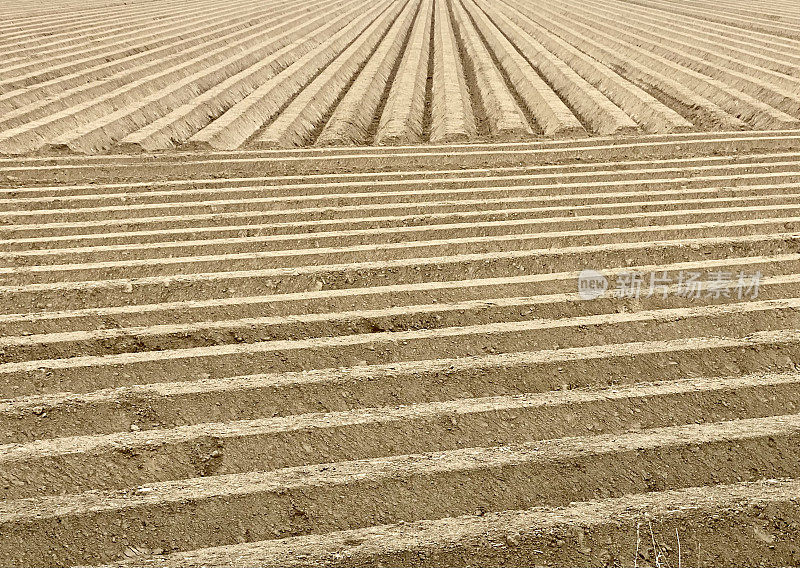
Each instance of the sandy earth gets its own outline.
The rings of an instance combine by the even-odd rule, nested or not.
[[[26,2],[0,7],[0,262],[0,566],[800,566],[800,319],[800,11],[793,2],[633,0],[459,0],[148,1]]]
[[[755,12],[743,0],[731,0],[720,7],[706,0],[679,3],[672,0],[560,0],[556,2],[465,0],[305,0],[162,2],[103,3],[38,14],[25,3],[6,8],[9,17],[0,27],[0,44],[6,58],[0,70],[0,154],[71,152],[90,153],[170,150],[176,147],[228,150],[244,147],[269,148],[499,141],[716,130],[770,130],[800,128],[800,11],[791,2],[771,3],[768,12]]]

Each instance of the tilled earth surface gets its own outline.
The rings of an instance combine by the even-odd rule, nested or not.
[[[795,0],[581,0],[153,0],[15,1],[0,6],[0,154],[134,152],[182,148],[229,149],[502,141],[696,131],[768,130],[800,128],[800,8]]]
[[[132,565],[139,566],[656,566],[800,565],[800,152],[800,131],[772,131],[601,138],[523,144],[162,154],[154,156],[36,157],[0,160],[0,566]],[[610,286],[594,298],[578,292],[579,272],[598,270]]]

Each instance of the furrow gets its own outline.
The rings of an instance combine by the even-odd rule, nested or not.
[[[786,231],[800,224],[800,215],[720,222],[716,221],[584,230],[567,230],[536,233],[528,231],[528,220],[500,222],[495,224],[509,230],[491,232],[477,236],[459,236],[400,242],[385,242],[306,248],[256,247],[255,251],[204,254],[177,256],[58,264],[20,265],[0,268],[0,276],[5,287],[30,285],[58,281],[70,282],[127,277],[147,277],[157,270],[162,276],[206,272],[222,262],[230,269],[302,269],[313,265],[361,263],[367,260],[388,262],[412,259],[421,259],[481,253],[503,253],[509,242],[516,242],[517,251],[550,256],[570,250],[581,249],[586,250],[607,245],[609,250],[636,244],[654,246],[682,240],[697,243],[720,237],[734,240],[751,237],[797,239],[797,234]]]
[[[272,470],[313,464],[446,451],[462,448],[529,443],[572,436],[620,433],[634,430],[791,414],[800,395],[800,382],[796,373],[759,377],[687,380],[592,390],[571,390],[549,393],[465,399],[400,406],[195,425],[106,435],[67,437],[1,446],[0,479],[11,488],[0,492],[5,500],[41,496],[41,487],[50,495],[96,490],[124,489],[150,483],[205,476]],[[7,483],[12,479],[27,479],[26,486]],[[148,470],[158,463],[156,475]],[[82,474],[87,470],[93,472],[89,479]]]
[[[592,499],[600,489],[610,498],[649,490],[683,489],[706,484],[757,480],[751,468],[769,472],[770,477],[792,477],[800,473],[794,450],[798,441],[798,417],[794,415],[698,425],[658,428],[635,433],[574,438],[503,447],[467,449],[258,472],[147,484],[138,491],[111,491],[5,501],[0,507],[0,522],[4,527],[0,548],[4,562],[18,564],[32,561],[30,542],[36,542],[34,549],[51,552],[67,531],[91,534],[81,548],[57,552],[70,563],[116,560],[122,556],[130,538],[148,549],[166,542],[168,548],[183,551],[192,548],[235,544],[244,531],[241,522],[247,519],[247,540],[262,540],[357,528],[378,524],[419,520],[420,510],[433,519],[466,514],[478,508],[484,512],[561,505]],[[230,520],[210,532],[197,530],[222,517]],[[735,462],[725,459],[735,446],[739,459]],[[167,512],[172,522],[162,523],[156,519]],[[125,529],[111,520],[123,520]],[[347,507],[348,517],[342,516],[342,507]]]
[[[432,240],[445,234],[450,238],[456,238],[538,232],[543,238],[556,229],[570,229],[574,234],[591,230],[600,235],[607,226],[607,222],[614,222],[613,230],[630,229],[634,232],[645,225],[654,228],[680,220],[685,224],[736,223],[751,221],[770,222],[779,211],[788,214],[800,212],[800,195],[795,194],[791,203],[748,207],[728,207],[700,209],[684,209],[646,213],[637,212],[612,215],[566,215],[576,210],[573,206],[533,209],[509,209],[494,213],[497,219],[476,220],[477,215],[461,214],[472,220],[444,219],[451,222],[438,224],[426,223],[408,227],[408,218],[400,218],[394,226],[374,228],[292,233],[287,231],[269,234],[272,227],[268,225],[249,227],[254,235],[189,240],[151,241],[146,249],[130,251],[133,238],[117,245],[100,245],[66,248],[0,252],[0,258],[15,266],[61,264],[66,260],[76,263],[108,262],[117,259],[121,252],[127,260],[241,252],[249,250],[274,250],[322,248],[334,244],[339,247],[396,242],[401,239],[405,242]],[[565,215],[552,217],[546,215],[561,210]],[[493,214],[490,210],[485,212],[477,212],[481,217]],[[786,222],[785,216],[775,222]],[[315,221],[311,226],[316,227],[319,223]],[[355,224],[356,218],[348,226]]]
[[[525,116],[507,87],[504,79],[474,26],[472,21],[459,0],[454,0],[451,4],[456,28],[465,46],[465,51],[470,71],[475,77],[477,89],[476,95],[485,113],[491,135],[500,138],[521,138],[532,135],[532,130]]]
[[[419,2],[408,2],[375,52],[369,59],[351,86],[340,100],[316,141],[316,145],[361,145],[368,141],[372,125],[381,105],[381,99],[384,95],[394,69],[406,43],[406,38],[414,22],[425,17],[426,13]]]
[[[385,144],[402,145],[422,142],[425,110],[428,67],[430,56],[430,43],[434,0],[423,0],[414,23],[408,43],[403,53],[399,68],[391,85],[387,100],[382,112],[375,139],[376,144]]]
[[[432,119],[430,138],[431,143],[444,143],[461,142],[476,136],[477,130],[469,92],[467,88],[464,70],[446,0],[435,0],[433,36],[433,70],[431,111]]]
[[[218,377],[245,375],[248,369],[258,368],[268,372],[301,371],[329,367],[333,361],[344,364],[395,362],[406,360],[427,360],[433,350],[444,349],[454,357],[469,357],[473,353],[496,351],[511,353],[528,349],[550,350],[565,345],[571,347],[604,346],[612,336],[619,341],[670,339],[727,333],[744,336],[764,330],[779,330],[788,325],[797,326],[797,298],[745,301],[739,303],[581,316],[571,318],[495,323],[457,327],[403,331],[387,331],[291,340],[263,340],[252,343],[240,343],[94,356],[89,355],[59,359],[44,359],[0,364],[0,378],[4,397],[11,397],[65,391],[85,392],[96,389],[159,382],[161,376],[186,379],[211,371]]]
[[[537,562],[561,566],[577,566],[589,560],[594,563],[616,559],[622,561],[637,556],[642,540],[641,527],[652,530],[653,551],[660,550],[662,560],[681,558],[684,563],[695,565],[710,557],[727,566],[752,565],[763,561],[775,566],[789,563],[793,557],[791,545],[776,545],[772,542],[790,543],[799,537],[792,526],[778,528],[763,519],[765,510],[779,511],[783,519],[796,519],[799,513],[795,497],[800,487],[795,479],[769,480],[651,492],[574,503],[558,508],[539,507],[523,510],[473,514],[412,523],[389,524],[317,535],[294,537],[212,548],[160,557],[142,556],[113,566],[157,566],[169,568],[191,568],[229,566],[234,560],[245,565],[323,566],[340,567],[379,565],[390,567],[426,566],[459,567],[475,561],[483,565],[533,565]],[[745,543],[732,550],[730,542]]]
[[[488,45],[493,51],[504,71],[537,123],[545,134],[556,137],[567,137],[585,135],[585,130],[578,120],[560,98],[556,95],[512,44],[489,19],[483,12],[473,9],[474,3],[468,1],[464,5],[469,11]],[[519,39],[512,35],[511,40],[519,41]]]
[[[0,403],[0,421],[9,427],[9,442],[139,430],[143,431],[185,425],[246,420],[320,412],[347,411],[390,403],[402,405],[477,397],[513,396],[571,389],[632,387],[644,380],[675,381],[706,378],[727,381],[741,375],[792,376],[800,360],[800,332],[796,330],[759,331],[744,337],[694,337],[687,339],[643,341],[503,354],[483,354],[471,357],[413,361],[295,372],[213,378],[207,373],[198,374],[191,380],[134,385],[76,393],[67,391],[17,397]],[[800,408],[799,401],[789,398],[786,404],[793,409]],[[100,417],[96,426],[86,419],[86,415]],[[771,396],[761,402],[769,405]]]
[[[22,310],[51,310],[74,309],[86,306],[88,302],[109,306],[141,303],[154,294],[163,302],[226,296],[233,297],[355,288],[377,284],[439,282],[462,279],[465,273],[471,278],[492,278],[502,274],[531,274],[546,278],[541,268],[547,263],[549,273],[573,270],[578,266],[651,265],[654,253],[665,263],[687,262],[710,258],[722,258],[731,254],[742,256],[765,256],[796,253],[796,235],[789,233],[774,233],[731,237],[720,237],[652,242],[630,242],[561,248],[464,254],[442,257],[412,258],[331,265],[318,264],[285,268],[216,271],[185,274],[167,274],[88,281],[61,281],[2,287],[4,301],[2,313],[18,313]]]
[[[247,39],[247,52],[236,54],[153,93],[149,96],[55,139],[49,144],[54,148],[66,148],[75,152],[94,153],[107,149],[130,133],[164,118],[174,106],[181,105],[177,113],[184,113],[184,105],[190,105],[196,111],[198,104],[207,104],[212,87],[218,90],[223,85],[227,92],[232,83],[239,84],[242,73],[252,82],[254,73],[259,80],[267,80],[289,65],[294,60],[337,31],[352,14],[352,2],[346,2],[319,18],[310,20],[306,14],[283,22],[281,28],[292,21],[300,24],[282,33],[272,34],[266,37],[266,43],[255,43],[251,37]],[[324,26],[332,18],[341,25]],[[350,11],[343,11],[346,6]]]
[[[634,23],[630,21],[628,12],[611,9],[605,6],[601,12],[570,6],[570,17],[584,18],[578,14],[586,14],[594,26],[600,26],[599,22],[608,22],[607,29],[615,29],[620,36],[619,24],[625,22],[626,34],[635,34],[636,44],[671,60],[724,82],[795,117],[800,116],[800,99],[797,94],[800,87],[800,79],[794,78],[742,62],[735,58],[718,53],[718,46],[714,45],[712,49],[701,47],[694,38],[690,43],[676,40],[679,36],[672,34],[666,37],[660,30],[642,26],[638,21]],[[613,20],[610,15],[616,16]]]
[[[691,130],[693,126],[689,121],[635,85],[627,81],[612,70],[585,54],[580,50],[544,29],[532,27],[527,30],[536,33],[536,39],[563,61],[567,62],[571,67],[646,130],[650,132],[671,132]]]
[[[185,348],[255,342],[264,340],[279,341],[329,336],[343,336],[374,331],[401,331],[479,325],[608,314],[618,310],[619,300],[625,299],[622,293],[614,290],[599,297],[598,301],[588,302],[574,291],[534,296],[529,284],[526,296],[519,297],[488,295],[485,290],[454,290],[447,296],[428,292],[436,302],[420,305],[408,304],[389,307],[343,306],[338,313],[330,303],[322,313],[293,313],[286,308],[292,303],[284,301],[283,315],[264,316],[236,314],[235,304],[229,305],[229,312],[215,320],[159,324],[151,318],[147,325],[126,328],[115,322],[117,327],[33,334],[31,325],[23,325],[23,335],[0,337],[5,363],[86,355],[98,356],[152,350]],[[701,282],[692,291],[681,290],[679,285],[661,286],[642,281],[643,295],[637,309],[653,311],[657,308],[681,308],[732,303],[745,298],[779,301],[798,295],[798,278],[794,274],[766,275],[759,271],[752,273],[718,270],[712,272],[729,280],[728,290],[716,290],[711,282]],[[684,272],[668,276],[670,282],[692,278]],[[250,297],[245,305],[250,311],[261,306]],[[463,296],[480,298],[458,300],[458,292]],[[68,323],[51,318],[46,323]],[[363,299],[352,294],[348,299]]]
[[[83,98],[75,104],[55,113],[7,130],[0,135],[0,151],[19,154],[40,148],[57,137],[102,117],[114,110],[114,105],[121,105],[151,94],[164,85],[191,75],[193,71],[202,67],[215,64],[253,40],[259,33],[264,34],[273,33],[286,24],[273,25],[273,20],[269,19],[226,38],[225,42],[215,49],[205,46],[197,50],[203,54],[176,65],[168,66],[162,60],[157,66],[156,73],[146,75],[134,81],[126,83],[118,88],[107,89],[95,98]]]
[[[498,10],[493,10],[494,22],[504,34],[517,40],[516,47],[551,87],[569,106],[582,121],[594,132],[601,135],[620,134],[631,134],[637,131],[638,127],[631,117],[618,107],[565,63],[554,55],[535,39],[531,26],[532,22],[517,12],[509,15]]]
[[[239,147],[267,123],[274,119],[283,108],[288,104],[325,68],[386,10],[390,9],[391,3],[383,2],[374,6],[322,43],[263,84],[243,99],[230,108],[218,118],[189,138],[188,145],[200,149],[234,149]]]
[[[312,141],[314,133],[322,126],[331,109],[342,96],[347,97],[345,92],[354,87],[359,90],[364,88],[357,80],[361,71],[386,36],[388,31],[399,16],[405,29],[418,3],[393,3],[389,9],[369,26],[283,109],[278,116],[255,137],[253,144],[262,147],[295,147],[309,145]],[[368,109],[372,106],[369,102],[362,100],[361,104]],[[349,99],[344,104],[353,104]]]

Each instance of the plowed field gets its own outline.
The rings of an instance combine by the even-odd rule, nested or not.
[[[362,150],[319,150],[165,155],[161,157],[32,158],[0,161],[2,189],[0,423],[0,564],[7,566],[78,565],[111,562],[167,566],[592,565],[639,562],[678,565],[789,565],[797,562],[800,419],[800,240],[800,132],[677,135],[542,143]],[[581,269],[594,268],[613,281],[626,273],[669,273],[674,281],[649,293],[622,295],[614,288],[587,300],[577,289]],[[715,289],[706,281],[694,294],[678,294],[678,274],[759,274],[758,290]]]
[[[0,27],[0,153],[21,154],[39,151],[104,152],[114,148],[154,151],[180,147],[220,149],[429,143],[717,130],[786,129],[800,127],[800,10],[793,2],[770,2],[766,12],[740,0],[722,2],[659,0],[378,0],[237,0],[94,2],[60,11],[36,9],[38,2],[14,2]]]
[[[697,0],[204,0],[50,2],[22,0],[0,6],[0,427],[0,566],[300,567],[627,566],[800,566],[800,37],[800,8],[791,1]]]

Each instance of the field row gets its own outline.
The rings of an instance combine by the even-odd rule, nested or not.
[[[372,3],[361,0],[271,0],[267,2],[203,0],[191,4],[138,2],[52,14],[21,15],[0,26],[0,44],[5,56],[0,68],[0,153],[56,152],[156,151],[180,147],[231,150],[242,147],[285,148],[312,146],[434,144],[488,140],[515,140],[716,130],[800,128],[800,18],[790,5],[774,4],[761,17],[732,0],[710,10],[707,2],[678,3],[671,0],[561,0],[544,4],[523,0],[384,0]]]
[[[114,178],[98,158],[0,160],[0,195],[0,564],[4,566],[299,566],[630,565],[634,562],[700,566],[790,565],[797,561],[800,413],[800,170],[797,135],[734,133],[634,140],[530,144],[517,147],[513,165],[486,168],[481,161],[509,146],[443,147],[441,161],[403,169],[413,149],[386,156],[348,156],[321,150],[186,157],[182,179],[149,177],[172,160],[128,157]],[[285,161],[310,155],[337,156],[313,174],[280,175]],[[578,281],[583,268],[599,270],[609,287],[588,297]],[[32,166],[41,179],[23,178]],[[69,180],[56,173],[75,167]]]

